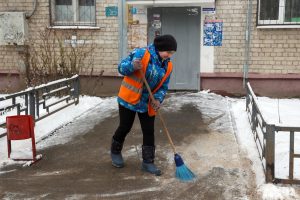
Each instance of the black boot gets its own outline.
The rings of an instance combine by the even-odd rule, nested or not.
[[[123,143],[120,143],[112,138],[111,151],[111,153],[112,165],[118,168],[120,168],[124,167],[124,163],[123,158],[121,152],[121,151],[123,147]]]
[[[155,153],[155,147],[153,146],[142,146],[142,158],[143,156],[142,170],[143,170],[156,175],[156,176],[160,176],[162,174],[160,170],[158,169],[154,163]]]

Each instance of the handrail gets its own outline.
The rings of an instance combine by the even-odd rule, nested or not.
[[[266,182],[282,183],[291,184],[300,184],[300,180],[294,178],[294,158],[300,158],[300,154],[294,154],[294,148],[295,144],[294,137],[294,132],[300,132],[300,127],[275,124],[268,123],[262,113],[258,103],[257,98],[253,91],[249,82],[248,82],[246,86],[247,91],[246,102],[246,109],[254,138],[262,163],[264,169]],[[279,132],[289,132],[290,136],[290,141],[289,164],[289,175],[287,179],[277,178],[275,174],[275,147],[276,149],[275,140],[275,134]]]
[[[32,115],[34,120],[38,121],[70,105],[79,103],[79,95],[80,91],[79,82],[79,75],[75,75],[70,78],[66,78],[54,81],[34,87],[28,88],[26,90],[12,94],[7,95],[3,97],[0,97],[0,105],[6,104],[6,105],[2,107],[0,106],[0,116],[5,115],[11,110],[17,109],[15,115],[28,114]],[[0,120],[0,127],[5,127],[6,123]],[[6,135],[6,133],[2,133],[0,136],[1,137]],[[63,102],[67,102],[61,105],[59,103]],[[59,97],[54,99],[51,97]],[[51,108],[56,105],[53,109]],[[56,106],[59,104],[60,106]]]

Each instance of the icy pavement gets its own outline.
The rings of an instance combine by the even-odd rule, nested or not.
[[[5,199],[108,199],[191,199],[212,200],[216,199],[225,200],[237,199],[242,200],[253,200],[262,198],[257,190],[256,177],[253,171],[253,162],[249,160],[245,152],[239,147],[235,134],[235,129],[230,111],[231,100],[217,95],[204,92],[198,93],[176,93],[169,96],[164,103],[161,111],[178,151],[187,165],[198,177],[195,182],[183,183],[174,178],[175,167],[172,150],[164,133],[158,117],[156,121],[156,164],[163,170],[163,176],[157,177],[140,171],[141,159],[141,146],[142,136],[137,118],[124,145],[123,154],[126,164],[124,168],[118,169],[112,167],[109,152],[111,137],[118,124],[117,106],[114,98],[109,99],[108,104],[100,104],[86,113],[80,116],[66,126],[62,127],[38,142],[37,146],[38,152],[43,154],[43,159],[31,167],[23,167],[19,165],[8,165],[1,169],[0,180],[0,198]],[[296,195],[291,195],[291,199],[297,199]]]

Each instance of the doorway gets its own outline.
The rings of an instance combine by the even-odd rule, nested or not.
[[[154,7],[152,8],[148,8],[147,12],[148,18],[148,44],[152,43],[154,38],[158,35],[169,34],[173,35],[177,41],[177,51],[172,58],[173,65],[174,65],[169,87],[172,90],[200,90],[200,78],[199,74],[200,70],[200,25],[201,11],[200,7]]]

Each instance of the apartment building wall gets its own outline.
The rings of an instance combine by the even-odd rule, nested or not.
[[[250,53],[248,71],[249,71],[248,78],[257,94],[273,96],[299,96],[300,88],[299,80],[300,62],[300,38],[299,29],[290,29],[276,28],[268,29],[256,27],[257,7],[257,0],[252,0],[253,5],[251,23],[251,32]],[[223,0],[215,2],[216,14],[209,17],[223,21],[223,37],[222,46],[208,47],[201,46],[201,53],[200,60],[203,59],[202,55],[206,56],[202,51],[213,50],[213,54],[209,53],[213,62],[201,62],[201,64],[212,63],[207,66],[200,66],[200,85],[201,89],[208,89],[222,94],[235,95],[242,95],[246,92],[243,87],[243,76],[245,60],[245,48],[247,7],[248,0]],[[93,74],[97,77],[103,70],[103,75],[109,79],[109,84],[102,84],[103,87],[109,88],[114,80],[119,81],[119,75],[117,71],[117,65],[119,61],[119,42],[120,44],[118,17],[114,16],[109,17],[105,15],[105,8],[109,6],[118,6],[118,0],[96,0],[96,28],[92,29],[52,29],[58,32],[71,31],[73,30],[77,40],[79,40],[90,34],[89,41],[95,44],[95,48],[92,54],[93,60]],[[26,71],[25,63],[22,58],[24,52],[22,46],[0,46],[0,65],[1,91],[8,87],[12,88],[17,86],[25,87],[25,83],[16,81],[18,76]],[[35,13],[28,19],[29,31],[29,36],[38,41],[38,36],[39,32],[46,28],[50,28],[50,15],[49,0],[38,0]],[[128,51],[136,47],[145,46],[147,42],[147,19],[141,18],[139,24],[128,24]],[[33,7],[34,0],[17,0],[11,1],[5,0],[0,2],[0,12],[5,11],[19,11],[31,13]],[[87,65],[82,73],[86,75],[90,74],[91,66]],[[89,80],[90,77],[85,76],[84,80]],[[114,92],[118,88],[114,86]],[[201,18],[206,18],[203,14]],[[4,78],[8,80],[4,82]]]
[[[262,95],[277,96],[299,96],[300,89],[298,85],[300,80],[299,71],[300,73],[300,38],[299,29],[291,28],[259,28],[256,26],[257,10],[257,0],[252,0],[253,5],[251,22],[250,51],[249,56],[248,77],[257,93]],[[224,94],[242,94],[245,92],[242,86],[245,60],[246,27],[248,0],[224,0],[220,1],[216,1],[216,18],[223,20],[223,44],[219,47],[214,47],[214,66],[213,73],[202,73],[202,89],[210,89],[214,91],[223,91]],[[291,83],[293,86],[289,86]]]
[[[117,67],[119,56],[119,33],[118,16],[106,16],[105,12],[105,8],[109,6],[118,6],[118,0],[96,0],[96,27],[92,28],[75,28],[71,29],[66,27],[51,27],[50,20],[50,9],[49,0],[39,0],[37,3],[36,9],[33,15],[27,20],[28,24],[28,33],[29,39],[27,44],[31,46],[30,41],[34,41],[38,43],[42,43],[39,36],[42,31],[46,29],[51,29],[59,34],[64,33],[67,31],[72,33],[76,36],[76,40],[81,40],[81,38],[88,38],[88,42],[93,43],[95,48],[92,53],[93,62],[93,66],[87,66],[88,60],[85,67],[84,65],[82,75],[90,75],[92,67],[93,75],[97,76],[103,71],[103,75],[108,76],[118,76]],[[8,79],[12,76],[20,76],[25,73],[26,69],[23,57],[26,46],[15,46],[0,46],[0,72],[1,80]],[[0,1],[0,12],[22,12],[31,13],[33,9],[34,0],[20,0],[8,1]],[[13,85],[3,82],[2,82],[0,90],[4,91],[10,88],[13,91],[26,87],[25,82],[20,82]]]
[[[299,29],[286,29],[272,28],[274,29],[260,28],[256,28],[257,1],[253,1],[252,20],[251,18],[252,25],[251,36],[249,72],[273,74],[274,73],[279,74],[296,73],[300,73],[300,59],[299,55],[300,51],[300,38]],[[216,16],[224,21],[224,31],[223,46],[215,48],[215,72],[241,72],[244,63],[245,41],[245,30],[247,11],[247,0],[223,0],[221,1],[216,1],[217,14]]]

